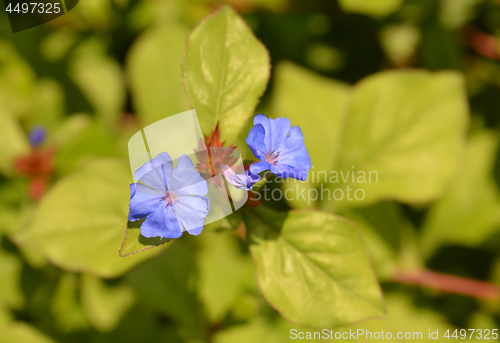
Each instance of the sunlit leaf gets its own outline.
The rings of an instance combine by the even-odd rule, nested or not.
[[[246,213],[245,218],[250,250],[256,266],[257,281],[265,298],[285,319],[302,326],[316,328],[332,328],[382,316],[386,311],[379,286],[372,269],[362,240],[357,230],[346,220],[326,213],[311,211],[276,212],[262,208]]]
[[[181,81],[181,58],[185,40],[188,34],[188,29],[180,24],[169,23],[144,33],[134,44],[129,53],[127,64],[127,71],[131,87],[134,106],[142,124],[150,124],[168,116],[189,110],[189,105]]]
[[[104,121],[108,123],[114,124],[123,111],[125,102],[125,89],[124,80],[120,66],[115,60],[105,54],[102,44],[96,40],[88,40],[80,45],[73,53],[70,60],[69,75],[79,87],[93,107],[98,116]]]
[[[109,331],[115,328],[122,317],[130,308],[134,302],[134,294],[132,289],[127,285],[123,283],[108,285],[101,279],[89,274],[82,274],[81,295],[84,313],[88,321],[92,326],[101,331]]]
[[[251,260],[248,255],[243,255],[238,244],[238,240],[234,234],[229,232],[216,233],[206,232],[200,237],[202,245],[197,257],[197,262],[200,273],[198,281],[198,294],[207,311],[208,318],[214,322],[220,321],[241,296],[248,284],[254,280],[253,265]]]
[[[78,277],[76,274],[66,273],[61,277],[51,300],[51,311],[55,324],[61,331],[66,333],[72,331],[85,330],[88,326],[86,319],[84,318],[83,311],[81,304],[77,298]]]
[[[360,336],[356,338],[365,342],[379,342],[381,338],[377,339],[377,335],[373,335],[374,332],[379,332],[379,338],[383,330],[387,341],[387,333],[391,333],[393,341],[397,339],[398,332],[403,334],[399,338],[409,342],[416,342],[429,341],[429,332],[434,333],[434,338],[437,329],[439,340],[442,340],[447,329],[451,329],[450,335],[453,334],[454,328],[439,314],[428,309],[422,308],[415,308],[410,300],[405,296],[401,294],[393,294],[387,297],[387,305],[388,313],[387,318],[374,320],[339,331],[350,333],[359,330]],[[372,333],[371,337],[368,332]]]
[[[103,124],[96,122],[86,122],[83,116],[67,124],[63,128],[73,134],[59,147],[55,159],[55,167],[57,171],[64,174],[73,170],[80,164],[91,158],[100,157],[126,157],[126,152],[125,147],[119,145],[117,141],[117,135],[111,131]]]
[[[331,191],[323,196],[324,208],[333,209],[337,206],[349,207],[373,203],[380,200],[393,199],[408,203],[424,203],[435,199],[443,193],[454,175],[464,149],[465,135],[468,122],[468,109],[462,77],[458,73],[446,72],[432,74],[424,71],[391,71],[377,74],[364,80],[356,86],[343,131],[339,157],[329,177],[328,187]]]
[[[279,64],[276,69],[272,103],[270,112],[274,118],[283,117],[289,118],[293,126],[299,126],[304,136],[304,142],[311,158],[313,168],[307,181],[303,182],[292,179],[285,180],[282,184],[288,202],[295,208],[310,208],[315,207],[316,201],[311,194],[315,185],[325,181],[326,173],[332,169],[337,156],[340,152],[340,141],[344,120],[347,113],[350,96],[350,87],[345,84],[320,76],[295,65],[287,62]],[[315,119],[311,121],[312,112]]]
[[[431,209],[424,225],[422,236],[421,247],[425,256],[429,256],[440,244],[456,244],[473,247],[482,243],[500,228],[500,194],[493,178],[492,173],[497,154],[499,143],[498,137],[494,132],[486,131],[473,135],[469,141],[463,167],[455,181],[449,187],[447,192]]]
[[[463,0],[459,1],[451,0],[441,0],[439,8],[439,18],[442,24],[451,29],[457,29],[461,27],[468,22],[473,19],[476,14],[477,14],[479,5],[485,1],[483,0]]]
[[[0,343],[12,343],[16,342],[31,343],[54,343],[56,342],[41,332],[29,325],[22,322],[15,322],[11,323],[0,331]]]
[[[246,122],[253,114],[259,98],[265,90],[269,78],[270,68],[269,56],[263,44],[257,40],[248,26],[230,7],[222,6],[193,30],[187,40],[183,63],[183,80],[191,105],[197,112],[202,131],[207,133],[213,130],[218,121],[222,139],[232,143],[245,126]]]
[[[32,108],[32,97],[34,93],[35,83],[35,75],[29,64],[17,53],[12,45],[5,41],[0,41],[0,104],[12,115],[20,117],[29,115]]]
[[[25,302],[24,294],[21,289],[21,278],[22,264],[16,255],[8,253],[0,249],[0,307],[6,306],[14,308],[19,308],[23,306]]]
[[[359,228],[362,234],[377,274],[380,277],[386,278],[392,275],[397,265],[401,247],[401,233],[407,224],[403,217],[401,212],[396,203],[381,203],[373,206],[352,210],[342,213],[343,216],[355,223]]]
[[[24,134],[15,118],[4,108],[0,105],[0,127],[2,131],[0,135],[0,151],[2,152],[0,155],[0,173],[6,175],[12,175],[14,171],[14,164],[15,158],[25,155],[29,152],[29,146],[26,133]]]
[[[123,241],[119,251],[120,256],[124,257],[150,249],[169,242],[171,240],[158,237],[147,238],[141,235],[140,227],[144,220],[133,222],[128,222]]]
[[[109,160],[99,160],[76,172],[67,177],[54,186],[48,194],[44,197],[37,210],[30,225],[15,236],[16,241],[21,245],[25,244],[37,250],[51,262],[65,269],[76,271],[83,271],[106,277],[114,277],[122,274],[133,266],[159,253],[161,248],[153,249],[125,258],[119,257],[118,250],[123,240],[123,233],[127,223],[128,203],[130,196],[130,190],[129,185],[132,180],[129,167],[121,161]]]
[[[293,126],[299,126],[304,136],[304,142],[309,153],[314,167],[313,171],[330,171],[336,158],[340,152],[340,137],[343,132],[343,123],[347,114],[350,97],[350,87],[343,83],[330,79],[321,76],[288,62],[283,62],[276,67],[272,103],[270,111],[273,118],[284,117],[289,118]],[[310,120],[313,113],[315,120]]]
[[[352,12],[366,14],[377,17],[385,16],[399,9],[403,3],[403,0],[339,0],[339,3],[342,9],[348,12]]]

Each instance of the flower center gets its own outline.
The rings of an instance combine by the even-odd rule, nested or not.
[[[273,151],[270,153],[266,154],[266,161],[272,165],[276,165],[278,162],[278,158],[280,153],[279,151],[277,152]]]
[[[179,200],[177,196],[174,191],[167,191],[167,192],[164,197],[164,199],[166,203],[167,206],[172,204]]]

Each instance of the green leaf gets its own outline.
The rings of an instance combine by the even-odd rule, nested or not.
[[[57,127],[65,114],[64,96],[64,92],[59,83],[51,79],[42,79],[37,85],[34,97],[34,106],[32,115],[28,119],[28,123],[29,127],[40,125],[49,131],[49,135],[51,135],[53,129]]]
[[[0,249],[0,308],[6,306],[19,309],[24,305],[25,301],[24,295],[21,289],[21,280],[22,264],[17,256],[6,252]]]
[[[341,214],[359,227],[367,246],[369,253],[378,276],[386,279],[392,275],[397,265],[401,247],[401,232],[404,226],[409,224],[403,220],[401,212],[396,203],[392,203],[384,202],[373,206],[357,209],[353,209]]]
[[[0,343],[12,343],[16,342],[29,343],[55,343],[55,341],[45,335],[33,327],[22,322],[12,322],[14,323],[9,323],[9,325],[1,330],[0,331]]]
[[[189,105],[182,86],[180,65],[185,40],[188,34],[188,29],[180,24],[170,23],[148,31],[140,36],[130,50],[127,63],[127,72],[131,85],[133,103],[142,124],[147,125],[175,114],[189,110]]]
[[[21,129],[16,119],[4,108],[0,105],[0,126],[2,129],[2,134],[0,134],[0,151],[3,151],[0,155],[0,173],[9,176],[13,174],[14,170],[14,164],[15,158],[25,155],[29,152],[29,144],[26,136]]]
[[[84,313],[89,323],[98,330],[103,331],[110,331],[116,327],[124,314],[128,311],[135,301],[133,291],[129,285],[123,283],[108,285],[102,280],[90,274],[82,274],[81,295]]]
[[[274,322],[272,322],[261,317],[256,317],[249,322],[244,324],[231,326],[227,329],[218,331],[214,336],[214,343],[231,343],[235,342],[242,343],[253,343],[257,342],[262,343],[285,343],[290,342],[290,327],[296,327],[291,324],[279,319]]]
[[[137,269],[127,274],[127,278],[135,290],[138,297],[151,307],[166,314],[173,319],[188,332],[191,338],[197,339],[203,341],[204,335],[201,325],[199,306],[194,291],[190,286],[196,268],[193,254],[184,242],[190,237],[183,237],[182,239],[174,241],[169,248],[159,257],[153,260],[143,268]]]
[[[274,118],[283,117],[289,118],[294,126],[299,126],[304,136],[304,141],[314,167],[311,172],[311,177],[305,182],[292,179],[283,180],[282,185],[283,190],[287,195],[286,199],[292,207],[303,209],[317,207],[316,200],[312,199],[309,192],[313,192],[314,187],[321,182],[325,182],[322,177],[315,177],[325,172],[330,171],[339,152],[341,134],[345,117],[347,113],[350,96],[350,86],[321,76],[288,62],[283,62],[277,65],[275,76],[275,81],[270,112]],[[314,113],[315,120],[311,120],[308,113]],[[301,194],[308,194],[302,198]]]
[[[72,79],[79,87],[88,100],[92,105],[97,115],[104,121],[109,124],[114,124],[124,109],[125,101],[125,89],[124,80],[120,66],[117,61],[106,55],[103,46],[98,40],[90,39],[79,46],[71,56],[69,68],[69,74]]]
[[[144,220],[139,221],[131,222],[129,220],[123,241],[119,251],[120,256],[124,257],[129,256],[142,251],[148,250],[157,246],[170,242],[170,240],[157,237],[147,238],[141,235],[140,227]]]
[[[245,219],[250,250],[256,266],[257,281],[264,296],[271,305],[278,310],[284,318],[299,325],[314,328],[332,328],[382,316],[385,310],[381,292],[367,256],[363,242],[357,230],[346,220],[326,213],[311,211],[276,212],[265,208],[257,208],[252,212],[246,213]]]
[[[17,117],[23,117],[28,115],[33,108],[32,97],[34,93],[35,83],[35,75],[29,64],[15,50],[12,44],[6,41],[0,41],[0,105]]]
[[[263,44],[258,41],[244,21],[229,6],[223,6],[194,29],[188,38],[183,60],[183,80],[191,104],[197,113],[203,133],[210,133],[219,121],[221,134],[221,138],[232,144],[243,129],[248,119],[252,116],[259,99],[266,87],[269,78],[270,70],[269,56]]]
[[[0,307],[0,332],[5,327],[12,321],[12,317],[11,314],[5,307],[1,306]]]
[[[383,28],[380,34],[380,38],[383,49],[390,60],[395,64],[403,67],[415,53],[420,39],[420,32],[417,27],[405,24],[400,24],[398,25],[388,25]]]
[[[347,329],[339,330],[339,331],[348,333],[363,330],[363,335],[360,335],[358,339],[367,342],[378,342],[382,339],[376,339],[373,333],[377,332],[381,333],[383,331],[386,333],[390,332],[392,335],[392,339],[396,339],[399,332],[405,333],[409,332],[410,338],[404,340],[410,342],[416,342],[429,341],[429,330],[434,333],[439,330],[439,340],[441,340],[447,329],[451,329],[450,336],[453,332],[454,328],[449,324],[445,320],[440,314],[424,308],[420,309],[414,307],[411,301],[405,296],[401,294],[391,294],[387,299],[387,305],[388,313],[387,318],[370,321]],[[371,338],[367,332],[372,332]]]
[[[69,273],[64,273],[60,279],[56,289],[51,300],[51,313],[54,319],[54,322],[58,329],[65,333],[87,329],[88,325],[83,313],[82,305],[78,301],[77,297],[78,281],[78,275]]]
[[[484,3],[484,0],[464,0],[460,1],[450,0],[441,0],[439,8],[439,18],[441,23],[448,28],[452,29],[456,29],[460,28],[467,23],[473,19],[478,11],[478,8],[481,3]]]
[[[227,312],[232,308],[248,286],[255,282],[253,275],[253,265],[249,256],[242,253],[241,249],[238,245],[239,241],[233,233],[229,232],[215,233],[207,232],[200,236],[201,249],[198,253],[197,257],[197,261],[199,272],[198,287],[198,294],[201,301],[205,306],[208,317],[212,322],[217,322],[223,319]]]
[[[56,184],[40,203],[29,226],[15,235],[15,241],[21,245],[26,245],[38,251],[51,262],[64,269],[75,271],[83,271],[105,277],[114,277],[122,274],[135,265],[159,253],[162,249],[154,249],[125,258],[119,257],[118,250],[123,240],[123,234],[126,227],[130,190],[129,185],[133,179],[129,167],[121,161],[103,159],[90,163],[84,168],[70,175]]]
[[[492,174],[499,145],[499,139],[496,133],[489,131],[483,131],[472,136],[469,141],[465,158],[465,163],[459,175],[450,186],[446,194],[432,207],[424,224],[421,242],[421,247],[424,255],[428,257],[442,244],[457,244],[472,247],[479,245],[500,229],[500,194]]]
[[[342,125],[346,117],[350,98],[350,87],[343,83],[321,76],[288,62],[282,62],[276,67],[271,110],[272,118],[285,117],[290,119],[293,126],[299,126],[304,136],[304,141],[310,156],[315,171],[330,171],[333,166],[333,162],[340,151],[339,142],[343,129]],[[311,113],[314,113],[314,120],[311,120]]]
[[[117,136],[104,125],[98,122],[89,123],[85,121],[84,117],[71,117],[76,119],[64,125],[64,129],[68,129],[72,134],[59,148],[55,160],[55,165],[56,169],[59,173],[66,174],[73,170],[80,164],[91,158],[100,157],[116,157],[114,156],[126,157],[126,152],[123,151],[125,147],[118,145]]]
[[[463,151],[468,120],[468,109],[463,81],[460,74],[453,72],[430,73],[423,71],[391,71],[381,73],[367,78],[356,86],[347,118],[342,131],[341,153],[335,164],[334,171],[330,173],[329,194],[323,195],[325,209],[333,209],[337,207],[350,207],[371,204],[381,200],[392,199],[407,203],[421,203],[436,199],[443,193],[454,174]]]
[[[400,8],[403,3],[403,0],[339,0],[339,3],[342,9],[348,12],[352,12],[370,15],[376,17],[382,17],[392,13],[396,11]]]

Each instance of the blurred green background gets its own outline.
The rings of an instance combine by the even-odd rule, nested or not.
[[[254,277],[254,268],[244,239],[227,229],[228,221],[208,227],[200,237],[185,236],[167,249],[159,248],[121,259],[117,253],[126,225],[127,184],[133,180],[127,167],[127,140],[144,125],[190,109],[180,80],[183,45],[190,30],[223,2],[237,10],[269,51],[272,67],[270,82],[256,110],[270,116],[286,80],[287,67],[292,75],[296,67],[282,63],[282,79],[276,78],[275,67],[286,60],[313,72],[352,86],[370,75],[386,70],[416,68],[432,71],[454,70],[464,75],[470,112],[467,147],[449,182],[433,201],[410,205],[383,198],[365,207],[342,213],[358,224],[367,243],[387,301],[388,317],[361,325],[373,331],[420,331],[441,330],[460,328],[493,329],[500,327],[500,216],[500,155],[498,151],[500,116],[500,0],[236,0],[224,2],[201,0],[82,0],[74,9],[60,18],[36,28],[12,34],[5,12],[0,13],[0,230],[0,343],[9,342],[235,342],[288,342],[290,328],[306,331],[287,322],[262,298]],[[436,272],[476,280],[494,294],[484,299],[398,283],[393,270],[418,269],[423,266]],[[43,240],[18,235],[28,226],[48,222],[54,230]],[[30,129],[41,125],[47,132],[47,139],[34,156],[27,137]],[[79,226],[85,233],[56,238],[58,227],[69,232]],[[57,215],[65,202],[76,207],[66,217]],[[59,183],[65,183],[58,193],[45,201],[43,196]],[[67,251],[86,245],[79,256],[66,257]],[[299,92],[311,92],[308,82],[299,80]],[[283,209],[295,204],[278,203],[270,206]],[[239,143],[239,148],[248,159],[252,155]]]

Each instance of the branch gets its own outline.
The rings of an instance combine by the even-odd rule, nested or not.
[[[424,270],[412,271],[398,271],[391,277],[391,281],[407,284],[417,285],[436,289],[444,292],[458,294],[470,297],[500,301],[500,288],[495,285],[486,282],[460,277],[439,273],[423,269]]]

